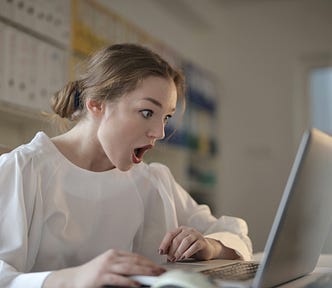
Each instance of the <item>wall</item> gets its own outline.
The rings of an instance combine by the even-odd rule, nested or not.
[[[222,211],[243,216],[248,220],[256,249],[262,250],[275,211],[285,184],[299,139],[294,136],[299,133],[295,130],[294,124],[297,107],[293,106],[297,83],[298,66],[304,65],[302,61],[309,55],[332,52],[332,37],[330,32],[332,25],[332,1],[268,1],[259,5],[238,7],[227,15],[229,20],[223,26],[232,31],[232,35],[225,36],[219,52],[221,56],[215,65],[219,65],[222,83],[224,87],[221,120],[221,132],[222,158],[220,164],[221,192],[219,196]]]
[[[298,74],[302,71],[303,59],[320,54],[332,54],[332,0],[281,0],[267,1],[185,0],[181,1],[196,9],[211,22],[197,24],[185,21],[185,17],[176,19],[154,0],[133,1],[129,0],[100,0],[154,37],[180,52],[185,57],[210,70],[218,75],[220,96],[220,123],[215,133],[219,134],[220,151],[218,164],[219,188],[213,200],[216,204],[215,215],[228,214],[240,216],[247,220],[255,250],[262,250],[270,226],[291,166],[302,125],[296,116],[304,113],[295,103],[301,103],[303,88]],[[12,146],[28,139],[39,127],[40,123],[30,120],[23,126],[1,112],[0,122],[1,142]]]
[[[220,80],[220,124],[216,133],[220,135],[219,191],[215,197],[217,205],[216,214],[229,214],[241,216],[248,221],[255,250],[262,250],[291,166],[301,131],[295,130],[296,115],[303,112],[297,110],[301,106],[294,106],[294,97],[303,97],[294,94],[303,89],[296,86],[304,84],[297,82],[303,59],[322,53],[332,53],[332,1],[326,0],[260,1],[204,1],[192,1],[194,7],[198,8],[218,28],[214,31],[192,28],[173,18],[152,1],[142,0],[138,2],[124,0],[120,1],[105,1],[115,10],[151,34],[178,50],[183,55],[206,67],[217,74]]]

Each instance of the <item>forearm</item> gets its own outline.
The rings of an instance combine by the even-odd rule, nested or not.
[[[217,240],[212,238],[205,237],[204,239],[205,243],[205,247],[193,255],[194,258],[198,260],[202,260],[221,259],[229,259],[231,260],[239,258],[239,257],[233,249],[227,247]]]
[[[239,255],[232,249],[225,246],[219,241],[215,239],[209,238],[205,238],[209,243],[211,246],[212,253],[212,257],[209,259],[231,259],[229,260],[238,259],[239,257]]]
[[[45,280],[43,284],[42,288],[55,288],[53,287],[60,288],[74,288],[78,287],[73,279],[75,279],[74,275],[72,275],[76,273],[75,272],[73,268],[67,268],[69,269],[65,269],[51,272]]]

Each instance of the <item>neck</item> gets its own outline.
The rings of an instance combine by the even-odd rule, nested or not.
[[[101,172],[113,169],[114,165],[110,161],[104,152],[98,140],[96,132],[98,128],[94,127],[87,127],[87,125],[78,124],[73,128],[67,132],[63,134],[56,137],[52,138],[52,141],[61,153],[70,161],[77,166],[84,169],[96,172]]]

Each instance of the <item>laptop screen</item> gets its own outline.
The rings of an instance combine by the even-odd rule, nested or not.
[[[332,137],[316,129],[313,129],[305,132],[301,142],[286,185],[278,210],[266,244],[262,261],[254,281],[254,287],[271,287],[300,277],[312,271],[316,265],[330,227],[332,216]]]

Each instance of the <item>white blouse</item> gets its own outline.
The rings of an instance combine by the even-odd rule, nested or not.
[[[45,278],[51,271],[83,264],[111,248],[131,251],[144,255],[158,263],[165,262],[165,256],[158,255],[158,247],[166,232],[181,225],[193,227],[205,235],[221,241],[224,245],[233,249],[245,260],[251,259],[252,251],[251,242],[247,235],[247,225],[242,219],[224,216],[219,219],[212,216],[207,206],[197,204],[184,189],[177,184],[167,167],[160,164],[139,164],[125,172],[115,169],[103,172],[94,172],[79,168],[65,158],[56,148],[46,134],[40,131],[30,143],[19,147],[11,152],[0,157],[0,287],[13,287],[36,288],[41,287]]]

